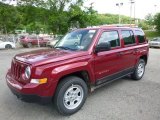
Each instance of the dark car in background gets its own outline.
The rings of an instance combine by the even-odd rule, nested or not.
[[[46,39],[42,37],[32,36],[21,36],[20,41],[21,45],[24,47],[28,47],[29,48],[35,45],[43,46],[47,46],[46,45],[49,40],[50,39]]]

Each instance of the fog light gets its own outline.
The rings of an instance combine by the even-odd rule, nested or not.
[[[47,83],[47,78],[42,78],[44,79],[31,79],[30,83],[40,84],[44,84]]]

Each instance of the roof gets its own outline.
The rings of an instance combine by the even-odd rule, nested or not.
[[[92,26],[94,27],[81,28],[79,30],[85,29],[89,30],[90,29],[129,29],[136,30],[140,30],[142,29],[137,27],[133,27],[119,26]]]

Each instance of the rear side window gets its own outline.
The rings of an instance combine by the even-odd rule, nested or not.
[[[129,30],[123,30],[122,33],[122,37],[124,41],[124,44],[127,45],[134,44],[135,42],[135,40],[133,32]]]
[[[25,36],[20,36],[20,39],[25,39]]]
[[[115,47],[120,46],[119,36],[117,31],[105,31],[107,32],[103,32],[99,40],[98,44],[106,42],[110,42],[111,47]]]
[[[38,38],[35,36],[29,36],[30,39],[32,39],[36,40]]]
[[[138,30],[136,30],[135,33],[138,38],[139,43],[144,43],[145,41],[144,33],[142,31]]]

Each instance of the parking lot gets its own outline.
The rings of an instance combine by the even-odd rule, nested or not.
[[[17,99],[10,91],[7,86],[5,81],[5,77],[7,70],[10,66],[11,60],[15,54],[23,52],[32,50],[38,48],[33,48],[29,49],[5,50],[1,50],[0,53],[0,111],[0,119],[3,120],[62,120],[68,119],[73,120],[160,120],[160,62],[160,49],[150,49],[150,54],[148,63],[146,68],[146,72],[142,80],[138,81],[133,81],[127,77],[117,81],[98,89],[94,92],[89,95],[83,107],[80,111],[73,115],[67,117],[59,115],[52,104],[46,105],[41,105],[34,103],[26,103],[22,101]]]

